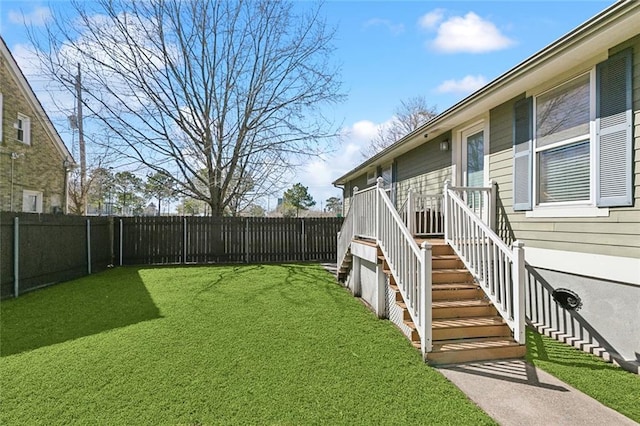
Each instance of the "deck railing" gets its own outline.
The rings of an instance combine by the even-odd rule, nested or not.
[[[353,220],[354,215],[351,212],[351,206],[346,214],[340,230],[337,236],[337,266],[338,272],[342,265],[349,250],[351,241],[352,241],[354,235],[353,232],[354,231]]]
[[[411,189],[408,193],[404,217],[406,225],[412,235],[425,235],[444,234],[443,194],[424,194],[414,193]]]
[[[406,304],[408,311],[421,339],[421,348],[423,355],[432,350],[431,309],[431,245],[425,242],[419,247],[395,208],[382,184],[382,179],[378,178],[376,186],[360,191],[355,188],[341,231],[338,235],[338,267],[342,264],[353,238],[365,238],[375,240],[384,255],[392,276]]]
[[[477,213],[474,205],[469,206],[469,200],[474,200],[473,196],[464,197],[464,193],[488,193],[490,188],[480,191],[476,188],[450,187],[448,181],[445,185],[445,239],[453,248],[507,323],[513,332],[515,341],[525,344],[524,277],[524,252],[523,245],[520,241],[513,242],[513,248],[509,248]]]
[[[421,350],[423,355],[432,350],[432,335],[431,294],[432,290],[431,263],[431,246],[426,241],[419,247],[389,198],[379,182],[377,194],[377,240],[409,312],[419,334],[421,342]]]
[[[377,186],[358,191],[358,187],[354,188],[354,195],[352,201],[353,205],[349,211],[353,211],[354,216],[353,220],[354,228],[354,236],[362,238],[372,239],[376,240],[376,224],[375,207],[378,193]]]
[[[459,196],[464,201],[471,211],[477,215],[482,221],[492,229],[495,229],[496,186],[494,182],[490,181],[488,187],[450,187],[449,189]]]

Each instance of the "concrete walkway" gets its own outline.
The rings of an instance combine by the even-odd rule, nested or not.
[[[565,425],[639,425],[633,421],[545,372],[521,360],[482,362],[439,367],[438,370],[497,422],[502,426],[552,425],[556,426]]]

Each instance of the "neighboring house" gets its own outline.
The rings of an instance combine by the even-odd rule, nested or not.
[[[2,38],[0,36],[0,120],[1,124],[0,141],[0,211],[48,213],[66,213],[68,169],[74,164],[71,155],[58,134]]]
[[[402,139],[333,182],[344,189],[345,213],[355,201],[354,190],[371,187],[379,176],[402,218],[416,222],[416,209],[438,213],[429,221],[452,242],[458,237],[456,252],[469,268],[495,256],[483,246],[467,260],[462,252],[469,246],[490,241],[488,236],[478,237],[477,228],[454,225],[453,202],[446,197],[442,208],[443,189],[447,180],[454,187],[490,187],[495,192],[495,202],[471,199],[472,189],[459,189],[443,194],[450,198],[460,193],[470,209],[484,214],[484,221],[507,246],[517,240],[523,242],[526,265],[524,307],[528,322],[547,334],[620,363],[636,372],[640,361],[640,1],[623,1],[615,4],[502,75]],[[365,248],[344,243],[339,255],[347,285],[370,297],[373,308],[384,295],[375,297],[376,265],[366,262]],[[346,216],[345,225],[362,228],[362,221],[376,219],[361,211],[352,221]],[[420,195],[429,194],[438,201],[427,207],[415,207]],[[490,261],[473,278],[484,283],[483,275],[497,271]],[[367,232],[380,244],[380,228]],[[388,301],[383,315],[393,317]],[[385,259],[384,268],[388,270],[394,259]],[[407,226],[416,233],[416,223]]]

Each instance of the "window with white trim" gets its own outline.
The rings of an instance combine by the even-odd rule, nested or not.
[[[372,169],[367,172],[367,184],[371,184],[375,183],[377,178],[376,169]]]
[[[591,103],[591,75],[588,73],[560,85],[540,95],[535,98],[535,157],[537,176],[537,205],[553,203],[576,202],[591,203],[590,183],[591,179],[591,162],[590,147],[591,136],[590,123],[594,118],[594,109]]]
[[[29,117],[23,114],[18,113],[17,120],[15,124],[16,132],[16,139],[20,142],[29,145],[31,144],[30,134],[31,128],[31,121]]]
[[[599,216],[608,211],[602,207],[633,206],[633,179],[632,50],[627,49],[598,64],[590,71],[559,84],[551,89],[517,101],[514,106],[513,137],[513,210],[518,211],[528,211],[527,216],[547,215],[551,212],[557,217]]]
[[[43,193],[39,191],[23,190],[23,207],[21,211],[31,213],[42,213],[43,209]]]

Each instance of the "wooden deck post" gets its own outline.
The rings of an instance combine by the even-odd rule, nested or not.
[[[444,202],[444,233],[445,241],[450,241],[451,237],[451,219],[450,202],[448,194],[448,191],[451,184],[451,180],[446,180],[444,184],[444,192],[443,196]]]
[[[361,296],[361,259],[357,256],[352,256],[352,268],[351,275],[352,289],[353,295],[357,297]]]
[[[387,276],[383,270],[383,263],[378,262],[376,266],[376,274],[377,278],[375,306],[374,307],[376,313],[379,319],[387,318],[386,306],[387,292]]]
[[[375,218],[376,223],[375,226],[375,237],[378,242],[381,232],[380,226],[381,226],[380,214],[381,204],[380,196],[380,192],[383,188],[384,181],[382,177],[378,177],[376,181],[376,187]]]
[[[421,257],[422,265],[420,273],[420,282],[421,286],[420,297],[420,320],[421,352],[425,361],[427,353],[432,351],[433,347],[432,330],[432,245],[425,240],[421,245]]]
[[[407,207],[406,211],[407,217],[407,227],[411,235],[415,236],[416,232],[415,219],[416,221],[415,205],[415,201],[413,192],[410,187],[408,191],[407,202]]]
[[[496,203],[497,199],[497,185],[495,181],[491,180],[489,181],[490,191],[488,198],[488,206],[487,210],[488,218],[487,224],[491,230],[496,231],[496,217],[497,207]]]
[[[525,272],[524,249],[524,243],[518,240],[512,243],[514,259],[512,267],[513,295],[513,316],[515,324],[514,327],[514,338],[519,344],[526,344],[525,319]]]

